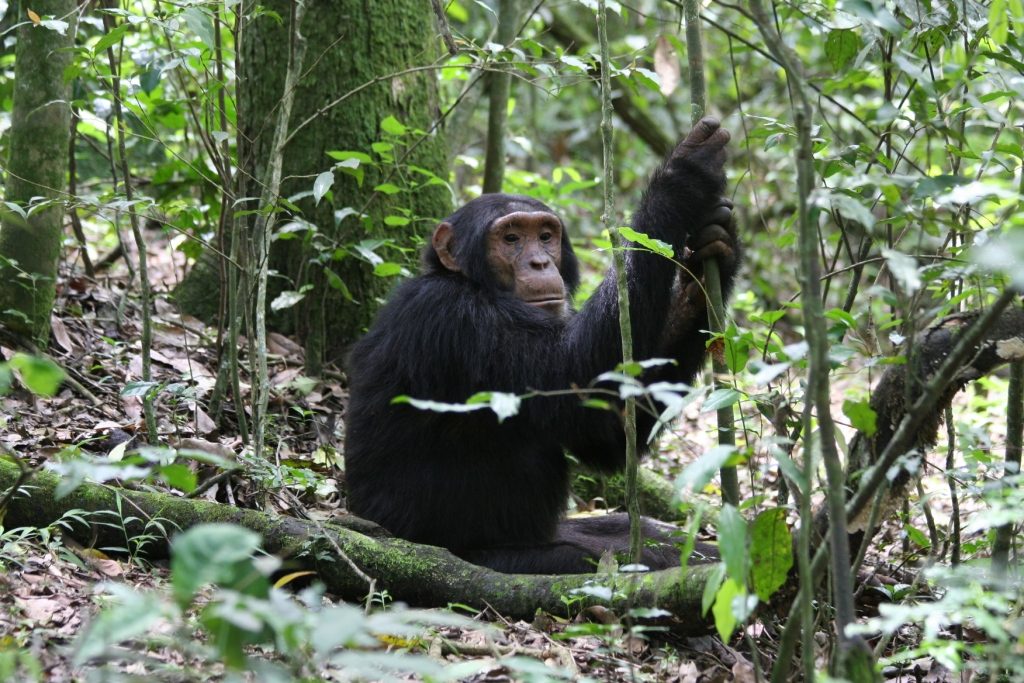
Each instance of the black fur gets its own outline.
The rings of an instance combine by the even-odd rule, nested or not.
[[[350,510],[409,540],[446,547],[468,560],[506,572],[589,572],[603,549],[624,550],[624,516],[564,522],[570,472],[565,450],[597,471],[610,472],[623,468],[625,438],[618,413],[582,407],[577,396],[533,398],[523,402],[520,413],[500,424],[490,410],[456,414],[424,411],[390,402],[397,395],[461,403],[478,391],[522,392],[586,387],[621,360],[614,272],[609,273],[581,311],[562,319],[528,305],[497,287],[487,266],[485,233],[494,220],[515,210],[548,210],[541,202],[527,197],[493,194],[470,201],[447,220],[454,227],[454,252],[462,272],[447,271],[429,245],[424,254],[424,273],[398,287],[366,336],[353,347],[348,364],[351,394],[347,415],[346,473]],[[627,262],[636,358],[672,355],[679,365],[655,368],[643,379],[691,382],[704,360],[706,316],[671,328],[685,331],[666,336],[666,321],[671,318],[676,268],[668,259],[643,251],[630,251]],[[654,173],[633,220],[634,229],[671,244],[679,258],[689,237],[706,225],[720,202],[724,186],[721,162],[675,155]],[[570,293],[579,282],[578,263],[563,229],[561,273]],[[678,552],[662,544],[643,558],[653,568],[679,564]],[[654,425],[654,417],[642,413],[637,420],[642,441]],[[724,271],[726,290],[731,287],[735,267]],[[665,534],[650,526],[647,531],[664,543]]]

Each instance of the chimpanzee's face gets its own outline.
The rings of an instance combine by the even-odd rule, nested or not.
[[[557,216],[545,211],[515,211],[495,220],[488,229],[487,261],[498,284],[524,302],[559,316],[564,315],[567,305],[566,287],[560,272],[561,263],[562,225]]]

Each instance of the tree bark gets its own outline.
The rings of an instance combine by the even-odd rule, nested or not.
[[[304,192],[308,196],[295,200],[303,219],[316,227],[316,235],[298,233],[295,239],[275,240],[270,268],[278,272],[269,295],[271,300],[282,290],[299,290],[306,284],[314,287],[298,304],[269,317],[275,330],[297,335],[307,348],[307,365],[315,372],[321,360],[336,361],[373,318],[377,304],[394,282],[374,275],[372,266],[357,256],[353,246],[367,239],[391,239],[403,247],[415,246],[451,208],[448,190],[436,184],[393,195],[376,193],[373,188],[386,180],[396,185],[422,184],[427,178],[408,169],[412,164],[447,179],[446,149],[440,134],[430,131],[438,111],[436,73],[427,69],[388,77],[409,68],[429,66],[437,55],[431,6],[420,0],[380,0],[371,4],[361,0],[315,1],[311,5],[300,30],[308,43],[305,69],[295,94],[289,131],[295,131],[284,150],[281,196],[287,199]],[[246,199],[235,210],[253,210],[262,190],[254,179],[262,178],[271,153],[274,114],[280,102],[287,62],[288,26],[273,19],[272,11],[283,17],[290,14],[288,0],[261,2],[264,11],[257,18],[243,18],[238,86],[239,160],[242,181],[238,196]],[[409,142],[422,137],[402,163],[404,170],[390,178],[391,167],[378,171],[369,167],[361,184],[352,176],[336,170],[331,194],[317,203],[309,196],[315,176],[332,168],[329,151],[357,151],[376,157],[370,146],[382,139],[381,121],[390,115],[425,135],[408,137]],[[178,290],[178,298],[185,309],[209,320],[216,316],[217,268],[213,257],[201,261]],[[399,207],[411,209],[412,222],[402,227],[385,227],[384,217],[399,214]],[[365,221],[351,214],[338,221],[339,212],[368,212]],[[400,260],[395,251],[381,254],[391,260]],[[400,144],[393,152],[401,158],[406,150]]]
[[[4,178],[6,202],[17,204],[25,213],[5,207],[0,208],[0,325],[45,347],[50,331],[50,316],[55,298],[57,269],[61,245],[64,208],[61,200],[67,171],[71,113],[69,84],[65,79],[65,70],[70,64],[76,16],[74,0],[36,0],[31,3],[31,11],[44,18],[51,16],[69,23],[64,33],[27,21],[29,4],[22,1],[18,18],[24,22],[18,30],[9,156]],[[30,206],[41,201],[45,206],[29,213]]]

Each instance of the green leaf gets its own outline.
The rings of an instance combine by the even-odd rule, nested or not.
[[[363,152],[353,151],[339,151],[335,150],[326,152],[327,156],[339,162],[344,162],[338,165],[351,168],[355,168],[362,164],[372,164],[373,160],[369,155]]]
[[[636,231],[628,227],[623,226],[618,228],[618,232],[623,238],[640,245],[655,253],[667,258],[673,258],[674,252],[670,245],[658,239],[652,238],[645,234]]]
[[[725,563],[728,577],[745,585],[747,577],[748,558],[747,545],[748,538],[746,521],[736,507],[730,504],[725,504],[720,512],[718,522],[718,543],[723,562]]]
[[[373,272],[375,276],[384,277],[391,277],[399,275],[402,273],[402,267],[400,264],[392,262],[382,262],[374,266]]]
[[[399,187],[393,184],[389,183],[385,183],[379,185],[374,188],[374,190],[382,193],[388,195],[393,195],[398,193],[402,191]]]
[[[108,652],[112,646],[138,637],[148,632],[151,627],[167,616],[165,607],[153,593],[140,593],[120,584],[110,583],[103,585],[103,591],[114,596],[113,604],[102,610],[89,624],[83,635],[76,640],[76,649],[73,660],[76,666],[80,666],[92,659]]]
[[[171,565],[173,593],[177,603],[183,607],[190,603],[200,587],[210,583],[231,588],[247,585],[261,593],[260,587],[252,579],[256,571],[251,559],[259,547],[260,537],[256,533],[235,525],[216,523],[194,527],[177,536],[172,543],[172,558]],[[246,590],[246,594],[254,594]]]
[[[749,340],[745,337],[726,337],[724,340],[724,355],[727,366],[731,373],[740,373],[746,365],[749,357],[750,347]]]
[[[583,60],[578,57],[570,55],[562,55],[559,59],[562,63],[571,68],[585,73],[589,71],[589,65]]]
[[[317,176],[313,185],[313,193],[315,204],[320,204],[318,203],[333,185],[335,179],[332,171],[324,171]]]
[[[123,23],[110,31],[99,39],[93,47],[93,54],[97,55],[120,41],[125,34],[130,29],[130,24]]]
[[[753,590],[761,601],[767,601],[785,582],[793,563],[791,534],[786,522],[786,510],[779,508],[765,510],[756,517],[751,526],[751,544],[750,557]]]
[[[192,7],[188,8],[183,12],[186,24],[200,39],[207,48],[215,49],[216,43],[214,33],[214,26],[211,16],[198,7]]]
[[[912,256],[883,247],[882,254],[891,273],[908,295],[914,294],[922,285],[921,275],[916,259]]]
[[[709,574],[702,593],[701,614],[706,615],[713,605],[718,591],[725,579],[725,565],[719,562],[714,567]]]
[[[407,127],[400,122],[393,116],[389,116],[381,121],[381,129],[386,133],[397,136],[403,135],[408,131]]]
[[[688,492],[696,493],[702,491],[723,466],[727,464],[736,453],[735,446],[718,445],[707,451],[696,460],[686,467],[676,480],[674,485],[679,497]]]
[[[702,408],[702,412],[708,412],[729,407],[738,402],[741,397],[740,392],[732,388],[725,387],[714,390],[707,398]]]
[[[13,355],[8,364],[12,368],[17,371],[24,386],[34,394],[42,396],[54,396],[65,376],[63,369],[51,360],[45,358],[41,358],[18,352]]]
[[[848,399],[843,402],[842,410],[853,426],[867,437],[873,436],[877,429],[877,413],[871,408],[868,400],[855,401]]]
[[[9,391],[12,383],[12,374],[9,367],[5,362],[0,365],[0,396],[6,395]]]
[[[354,302],[355,301],[354,297],[344,281],[338,274],[329,268],[324,268],[324,272],[327,278],[328,285],[335,290],[340,291],[345,299],[350,302]]]
[[[648,89],[661,94],[661,78],[657,73],[648,69],[638,67],[633,69],[630,75],[631,79],[639,83]]]
[[[860,36],[853,29],[837,29],[829,32],[825,45],[825,53],[834,70],[838,72],[843,70],[857,54],[861,46]]]
[[[1008,37],[1009,25],[1009,19],[1006,0],[992,0],[989,10],[988,21],[988,32],[990,37],[994,43],[1001,47],[1006,43]]]
[[[175,463],[161,467],[158,471],[161,479],[171,486],[179,490],[189,493],[195,490],[197,483],[197,476],[186,464]]]
[[[272,311],[280,311],[292,307],[305,298],[305,292],[287,290],[281,292],[271,303],[270,307]]]
[[[715,602],[712,611],[717,632],[723,641],[727,642],[737,627],[738,621],[734,613],[733,606],[734,599],[746,595],[742,585],[732,579],[728,579],[722,585],[716,594]]]
[[[389,215],[384,218],[385,225],[393,227],[398,227],[408,225],[411,221],[411,219],[406,217],[394,215]]]

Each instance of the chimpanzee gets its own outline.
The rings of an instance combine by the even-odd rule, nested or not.
[[[622,360],[614,268],[578,313],[570,304],[579,283],[578,263],[562,220],[543,203],[523,195],[487,194],[467,203],[436,228],[423,256],[423,274],[399,286],[366,335],[352,349],[348,364],[351,394],[347,413],[346,474],[351,512],[375,521],[403,539],[446,547],[466,560],[509,573],[588,573],[606,548],[618,553],[629,547],[626,514],[565,520],[571,466],[565,451],[596,471],[611,472],[624,467],[625,436],[620,412],[585,407],[574,389],[587,387]],[[648,369],[643,381],[692,381],[705,357],[708,319],[701,279],[703,258],[718,258],[726,295],[731,287],[740,257],[729,201],[723,198],[725,149],[730,136],[714,118],[702,119],[653,175],[633,219],[634,229],[670,244],[684,268],[648,250],[626,252],[635,358],[670,358],[677,362]],[[490,409],[463,413],[425,411],[391,401],[398,395],[458,404],[480,391],[551,392],[522,401],[519,413],[501,423]],[[680,564],[678,551],[669,544],[664,526],[645,519],[645,536],[658,541],[646,549],[643,563],[654,569]],[[654,415],[638,414],[641,447],[655,423]]]

